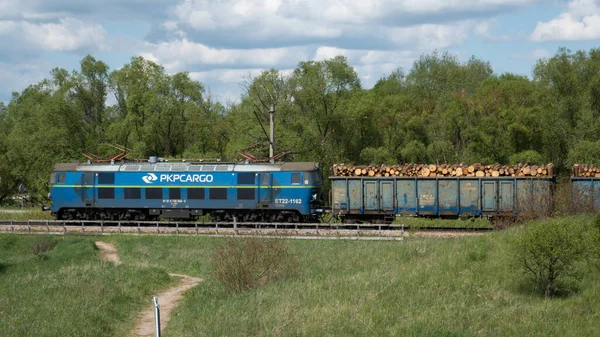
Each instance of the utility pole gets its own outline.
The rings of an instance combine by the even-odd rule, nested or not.
[[[275,112],[274,107],[275,106],[271,105],[269,113],[270,115],[270,145],[269,152],[270,162],[274,164],[274,159],[272,159],[274,156],[274,118]]]

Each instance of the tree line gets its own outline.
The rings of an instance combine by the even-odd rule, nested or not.
[[[364,89],[357,73],[344,56],[321,61],[301,61],[291,73],[270,69],[253,78],[245,77],[241,84],[244,92],[238,102],[225,105],[216,101],[202,83],[192,80],[187,72],[170,74],[160,65],[141,57],[135,57],[120,69],[111,71],[105,63],[89,55],[82,59],[78,70],[53,69],[48,78],[14,93],[8,105],[0,103],[0,152],[4,158],[0,163],[0,200],[13,195],[24,185],[32,199],[41,200],[47,195],[49,177],[55,162],[85,161],[82,152],[107,157],[115,154],[115,149],[105,144],[118,144],[131,149],[128,158],[146,158],[153,155],[169,158],[208,158],[235,161],[241,159],[240,152],[247,152],[259,157],[268,157],[269,110],[275,109],[276,153],[286,152],[285,161],[319,161],[327,176],[332,164],[466,163],[537,164],[552,162],[557,173],[568,175],[573,164],[579,162],[600,165],[600,49],[573,52],[560,48],[554,56],[537,62],[530,77],[508,73],[495,74],[488,62],[473,57],[464,63],[452,54],[435,52],[421,56],[408,71],[400,68],[380,79],[372,89]]]

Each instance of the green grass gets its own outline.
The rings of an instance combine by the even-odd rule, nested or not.
[[[421,228],[466,228],[470,229],[493,228],[492,224],[489,220],[482,218],[451,219],[431,218],[403,217],[397,217],[394,222],[396,224],[404,224],[408,228],[417,230]]]
[[[111,263],[101,261],[98,251],[95,247],[93,238],[72,236],[51,238],[58,243],[51,251],[37,256],[32,253],[32,244],[39,240],[41,236],[0,235],[0,322],[0,336],[115,336],[127,334],[132,317],[142,306],[143,302],[151,303],[152,295],[158,289],[166,287],[172,282],[167,274],[160,268],[140,267],[136,265],[125,265],[115,266]]]
[[[531,291],[510,263],[511,253],[509,243],[519,232],[519,227],[510,230],[479,237],[466,237],[454,239],[414,238],[399,242],[383,242],[307,240],[290,241],[290,247],[302,263],[300,270],[294,277],[240,294],[228,293],[215,279],[210,270],[209,255],[221,239],[184,237],[154,238],[111,238],[121,247],[123,261],[150,266],[169,265],[172,270],[205,278],[205,282],[190,291],[172,319],[165,336],[374,336],[390,335],[405,336],[600,336],[600,321],[596,318],[600,312],[600,271],[595,267],[583,266],[580,290],[570,297],[547,300]]]
[[[25,208],[21,209],[7,208],[0,208],[0,220],[55,220],[56,218],[48,211],[42,211],[41,208]]]
[[[511,242],[522,232],[520,226],[508,230],[490,233],[483,236],[446,239],[415,237],[399,241],[289,240],[290,249],[300,262],[300,269],[291,277],[239,294],[229,292],[217,282],[211,271],[210,255],[224,238],[108,236],[101,239],[117,244],[123,265],[116,267],[99,261],[90,237],[64,237],[45,260],[31,255],[29,245],[34,236],[0,236],[0,315],[6,324],[0,324],[0,336],[39,335],[123,335],[142,299],[170,283],[163,271],[183,273],[204,278],[205,282],[187,292],[165,332],[165,336],[476,336],[600,336],[600,300],[600,267],[596,264],[582,264],[580,282],[571,296],[548,300],[533,292],[511,263]],[[589,216],[575,221],[590,221]]]

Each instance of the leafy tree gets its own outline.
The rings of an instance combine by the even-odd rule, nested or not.
[[[388,148],[382,147],[377,148],[367,147],[362,150],[360,154],[360,159],[362,163],[377,164],[385,164],[394,163],[395,159],[393,155]]]
[[[534,150],[527,150],[511,155],[509,160],[510,164],[514,165],[518,163],[526,163],[539,165],[544,163],[543,156]]]
[[[189,115],[200,114],[202,107],[202,93],[204,89],[201,84],[190,79],[188,73],[178,73],[171,76],[166,74],[163,67],[141,57],[136,57],[128,64],[111,74],[109,78],[109,84],[117,102],[108,136],[124,146],[133,148],[135,156],[142,157],[160,154],[166,156],[174,156],[181,155],[185,150],[185,130]]]
[[[65,72],[55,71],[55,83],[46,80],[27,88],[20,94],[15,94],[9,104],[6,119],[7,134],[5,143],[6,147],[6,156],[11,168],[12,186],[25,185],[31,197],[37,200],[45,198],[48,190],[48,178],[53,167],[56,162],[68,161],[79,156],[86,143],[86,135],[83,131],[83,120],[80,113],[66,94],[71,87],[67,77],[64,82],[62,76]]]
[[[108,67],[103,61],[98,61],[93,57],[88,54],[81,62],[81,72],[73,72],[70,78],[72,86],[70,91],[77,110],[81,111],[83,122],[84,132],[89,134],[87,146],[93,146],[103,141],[105,136],[106,117],[105,112],[106,109],[105,104],[107,97]]]
[[[286,136],[286,130],[290,120],[294,121],[294,114],[289,113],[292,99],[289,77],[284,72],[273,69],[264,71],[256,78],[247,77],[243,85],[245,94],[236,116],[242,128],[245,127],[243,141],[235,141],[233,152],[238,152],[246,149],[250,143],[256,155],[268,157],[270,142],[270,113],[272,109],[275,113],[274,117],[276,138],[275,151],[274,155],[280,152],[287,151],[295,147],[293,140]]]
[[[183,157],[188,158],[216,158],[220,159],[226,157],[226,147],[230,139],[228,130],[225,121],[226,109],[220,102],[214,102],[211,96],[207,94],[199,107],[195,104],[188,104],[187,121],[184,126],[185,128],[185,143]]]
[[[343,126],[345,115],[342,109],[355,91],[360,89],[361,85],[357,73],[347,62],[346,57],[338,56],[332,59],[321,61],[311,61],[301,62],[290,77],[291,93],[294,99],[295,115],[295,122],[292,128],[297,138],[302,140],[302,151],[306,156],[317,160],[329,167],[337,156],[336,146],[340,145],[340,138],[344,129]]]
[[[416,140],[413,140],[406,145],[401,151],[401,155],[405,162],[418,163],[423,163],[428,161],[426,148],[424,144]]]
[[[574,145],[569,152],[568,156],[567,163],[571,166],[577,163],[582,163],[589,164],[600,165],[600,141],[593,142],[586,140],[582,140]]]
[[[383,96],[395,95],[403,93],[407,90],[407,85],[406,76],[401,68],[397,68],[399,69],[394,70],[390,75],[379,80],[374,86],[373,91],[377,94]]]

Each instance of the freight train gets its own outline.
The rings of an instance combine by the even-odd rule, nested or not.
[[[252,163],[209,163],[203,162],[174,163],[151,160],[146,163],[130,162],[112,164],[80,163],[57,164],[50,178],[51,211],[60,220],[154,220],[159,218],[192,219],[207,214],[215,222],[269,222],[318,222],[324,213],[329,213],[345,222],[390,223],[399,215],[431,217],[486,217],[513,216],[525,212],[548,212],[551,208],[555,181],[553,177],[330,177],[331,189],[328,195],[323,194],[324,184],[319,163],[305,162],[256,164]],[[600,208],[600,195],[593,191],[600,191],[600,179],[588,178],[572,178],[573,187],[584,198]]]

